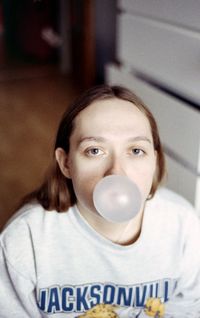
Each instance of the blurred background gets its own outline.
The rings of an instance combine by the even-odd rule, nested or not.
[[[12,214],[21,197],[39,185],[51,160],[55,133],[61,116],[73,99],[90,86],[106,82],[110,84],[121,84],[135,91],[149,106],[158,122],[167,160],[168,170],[167,186],[182,195],[192,203],[200,214],[200,64],[200,1],[194,0],[123,0],[0,0],[0,7],[0,173],[1,177],[0,194],[0,230]]]
[[[40,184],[51,160],[55,135],[61,116],[72,100],[88,87],[104,82],[104,68],[105,64],[115,59],[115,37],[117,4],[115,0],[10,0],[0,1],[0,173],[1,177],[0,192],[0,228],[2,227],[14,211],[21,198]]]

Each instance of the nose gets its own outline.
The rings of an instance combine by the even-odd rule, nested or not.
[[[126,175],[125,169],[123,164],[122,159],[121,159],[117,156],[114,155],[111,157],[106,170],[104,176],[113,175]]]

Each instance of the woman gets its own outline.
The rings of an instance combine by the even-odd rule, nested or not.
[[[91,89],[81,96],[65,113],[59,127],[55,145],[54,162],[44,183],[39,189],[27,196],[18,212],[1,234],[1,313],[1,317],[71,317],[160,317],[200,317],[200,249],[196,248],[200,242],[200,224],[192,208],[182,199],[166,190],[157,190],[165,175],[164,157],[156,123],[151,113],[137,96],[125,88],[103,85]],[[93,193],[97,184],[106,177],[115,175],[128,177],[138,188],[141,195],[141,204],[138,213],[127,222],[110,222],[99,214],[94,204]]]

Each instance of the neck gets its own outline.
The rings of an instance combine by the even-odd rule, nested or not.
[[[87,209],[86,209],[78,203],[77,202],[77,206],[81,214],[90,225],[100,234],[111,241],[117,244],[122,245],[129,245],[135,242],[138,238],[140,234],[142,225],[143,213],[143,206],[140,211],[134,218],[129,221],[121,223],[116,223],[110,222],[105,219],[99,215],[96,211],[91,211]]]

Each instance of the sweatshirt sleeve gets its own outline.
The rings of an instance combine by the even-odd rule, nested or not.
[[[181,268],[181,275],[174,292],[172,299],[166,305],[166,318],[200,318],[200,222],[196,215],[192,211],[188,216],[186,223],[186,226],[184,236],[183,250]]]
[[[7,318],[13,317],[18,318],[29,318],[27,317],[42,318],[36,303],[35,286],[32,273],[31,272],[32,262],[30,259],[29,251],[27,255],[26,249],[28,244],[27,230],[24,225],[20,225],[12,231],[8,231],[5,235],[1,236],[0,247],[0,318]],[[29,270],[27,266],[28,262],[30,267],[30,275],[28,274]]]

